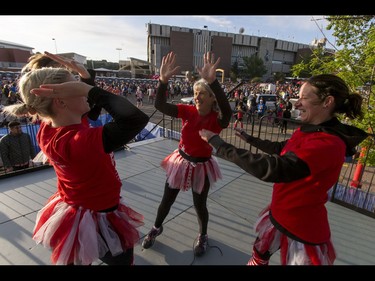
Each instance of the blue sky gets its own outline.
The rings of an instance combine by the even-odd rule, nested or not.
[[[328,38],[327,48],[332,48],[335,43],[332,32],[325,29],[327,22],[322,15],[308,16],[287,15],[275,16],[227,16],[223,15],[217,16],[191,16],[186,15],[176,16],[153,16],[149,15],[141,16],[96,16],[92,15],[56,16],[38,16],[34,15],[24,16],[12,16],[0,16],[0,21],[3,27],[0,34],[0,40],[3,40],[25,45],[34,48],[34,52],[40,52],[47,51],[55,53],[57,48],[58,53],[74,52],[94,60],[100,60],[104,59],[111,62],[118,62],[119,58],[123,60],[131,57],[147,60],[147,41],[146,24],[150,22],[158,24],[203,29],[206,25],[208,30],[225,32],[238,33],[240,28],[244,28],[244,34],[268,37],[301,43],[309,44],[315,39]]]

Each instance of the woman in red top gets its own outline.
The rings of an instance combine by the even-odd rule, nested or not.
[[[209,129],[219,134],[223,128],[227,127],[231,118],[232,111],[229,103],[216,77],[216,70],[221,58],[215,62],[213,54],[209,52],[204,55],[204,66],[197,70],[202,78],[193,85],[195,106],[183,104],[177,104],[167,103],[165,92],[170,78],[179,70],[180,66],[175,66],[176,56],[172,51],[163,58],[160,70],[160,79],[155,104],[156,109],[169,116],[182,119],[181,138],[177,149],[169,155],[162,161],[161,166],[165,169],[167,176],[163,197],[158,209],[157,216],[153,227],[143,241],[142,246],[147,249],[153,245],[156,237],[162,233],[163,229],[162,224],[175,200],[180,190],[186,191],[192,189],[194,206],[197,213],[199,226],[199,237],[194,249],[195,256],[200,256],[205,253],[208,241],[207,234],[207,228],[209,216],[206,204],[209,189],[221,176],[216,158],[212,157],[212,147],[200,138],[198,132],[202,129]]]
[[[281,265],[332,265],[337,257],[332,243],[327,211],[325,205],[328,198],[328,192],[337,181],[343,164],[345,156],[353,155],[356,147],[368,136],[364,131],[355,127],[343,124],[334,116],[341,112],[351,119],[362,116],[361,105],[363,100],[359,94],[351,94],[345,82],[337,76],[328,74],[313,76],[301,87],[298,100],[294,105],[300,112],[302,126],[294,132],[290,139],[280,142],[273,142],[248,135],[241,129],[236,129],[236,135],[265,153],[254,154],[247,150],[238,148],[223,141],[216,133],[205,130],[200,131],[202,138],[216,148],[218,156],[233,162],[243,169],[261,180],[274,183],[271,203],[261,214],[254,228],[258,235],[253,246],[253,254],[247,265],[267,265],[272,254],[280,249]]]
[[[38,213],[32,239],[52,250],[52,264],[62,264],[88,265],[99,259],[108,264],[132,265],[134,259],[133,248],[140,238],[136,227],[143,225],[143,216],[126,205],[120,195],[122,183],[115,166],[114,152],[132,139],[142,130],[149,120],[148,116],[137,108],[125,98],[108,92],[100,88],[76,80],[72,73],[64,68],[43,68],[30,71],[23,75],[19,83],[19,89],[23,102],[4,108],[9,113],[15,115],[31,114],[35,118],[41,118],[42,122],[37,135],[38,144],[55,170],[57,178],[57,191]],[[97,106],[104,109],[112,116],[114,121],[99,127],[89,127],[82,116],[90,110],[89,99]]]
[[[235,110],[236,120],[235,120],[233,128],[237,128],[238,124],[240,124],[240,128],[243,128],[243,117],[246,112],[246,107],[243,102],[244,101],[239,101],[239,102]]]

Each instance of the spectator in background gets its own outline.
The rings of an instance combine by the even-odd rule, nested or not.
[[[2,87],[2,91],[1,102],[6,105],[8,104],[8,98],[10,90],[9,86],[8,84],[4,84]]]
[[[21,123],[18,121],[11,121],[8,125],[9,129],[9,133],[0,139],[0,150],[1,156],[5,170],[8,172],[21,170],[29,167],[30,160],[34,158],[36,154],[32,142],[30,135],[22,131]]]
[[[255,93],[253,93],[249,95],[247,102],[247,106],[248,110],[247,115],[247,123],[251,122],[253,120],[254,116],[257,111],[257,102],[256,104],[257,94]]]
[[[282,133],[286,134],[287,132],[287,128],[288,120],[286,120],[291,118],[291,111],[287,108],[283,108],[282,115],[282,119],[279,125],[280,127],[279,126],[280,133]]]
[[[147,90],[148,100],[149,103],[154,104],[155,97],[156,95],[156,91],[153,85],[149,85]]]
[[[257,103],[257,114],[258,120],[264,115],[267,109],[267,107],[265,103],[262,98],[259,101],[258,105]]]
[[[285,108],[289,110],[290,112],[293,108],[293,105],[291,101],[290,102],[290,98],[288,95],[285,99]]]
[[[144,95],[143,91],[140,86],[138,86],[136,92],[136,105],[139,109],[140,108],[143,106],[143,99]]]
[[[246,106],[245,106],[243,101],[241,99],[235,109],[235,113],[234,115],[236,119],[234,123],[234,128],[237,128],[238,124],[239,124],[242,129],[243,127],[243,117],[246,112]]]

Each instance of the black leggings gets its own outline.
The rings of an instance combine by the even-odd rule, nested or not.
[[[112,255],[110,251],[107,252],[105,256],[99,259],[108,265],[133,265],[134,263],[134,249],[132,248],[129,249],[127,249],[126,252],[124,252],[118,255],[114,256]]]
[[[201,194],[195,193],[192,188],[193,201],[199,225],[199,233],[204,235],[207,234],[207,230],[209,215],[206,202],[207,202],[208,193],[209,189],[209,182],[208,177],[206,177],[203,189]],[[162,225],[172,206],[180,190],[178,189],[170,188],[168,183],[166,181],[165,185],[163,197],[161,202],[158,208],[157,215],[154,226],[158,228]]]
[[[99,258],[102,261],[108,265],[133,265],[134,263],[134,248],[130,248],[118,255],[114,256],[113,256],[109,250],[103,257]],[[104,210],[98,211],[101,212],[111,212],[117,209],[119,205],[117,205],[110,208]]]
[[[130,265],[128,266],[134,265],[134,248],[129,248],[131,249],[127,249],[126,252],[124,252],[118,255],[114,256],[112,255],[110,251],[107,252],[104,257],[99,258],[101,261],[108,265]],[[74,266],[74,263],[69,263],[68,266]]]

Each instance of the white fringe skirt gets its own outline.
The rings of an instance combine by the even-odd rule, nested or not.
[[[143,216],[124,204],[121,199],[117,209],[109,212],[97,212],[80,207],[76,208],[64,202],[58,193],[51,197],[46,205],[38,212],[33,233],[33,238],[37,244],[41,244],[45,247],[52,250],[51,261],[53,264],[62,265],[72,264],[79,265],[88,265],[102,257],[109,251],[115,256],[133,247],[139,240],[139,233],[136,228],[143,225]]]
[[[255,241],[254,246],[258,251],[260,253],[264,253],[268,250],[272,255],[280,248],[280,259],[281,265],[333,265],[336,258],[336,254],[331,239],[326,243],[318,245],[307,244],[294,240],[277,230],[270,220],[269,210],[267,207],[261,214],[254,226],[254,230],[258,235],[258,239]]]
[[[212,156],[203,162],[190,161],[183,157],[177,148],[174,152],[169,155],[161,162],[161,166],[163,167],[166,172],[168,185],[172,188],[179,189],[185,191],[190,190],[188,189],[193,188],[193,191],[199,194],[202,192],[204,185],[206,175],[209,180],[211,188],[217,180],[222,179],[221,172],[216,158]],[[192,157],[188,157],[193,160],[197,158]]]

